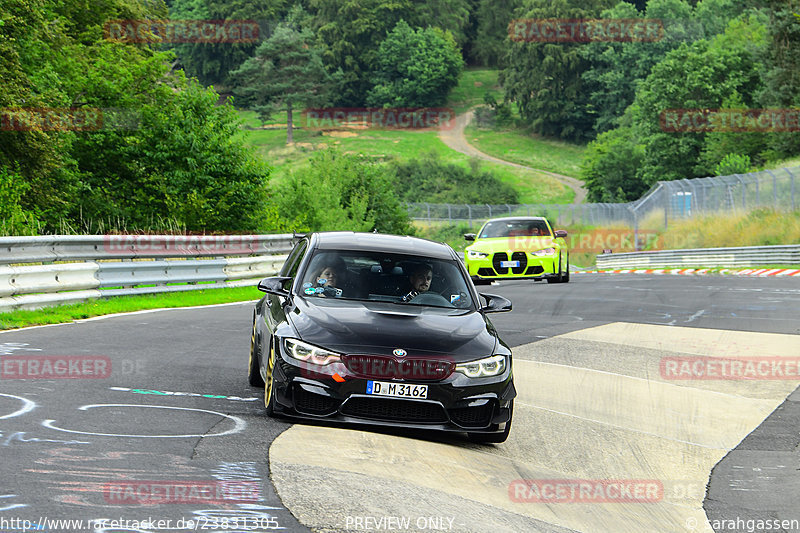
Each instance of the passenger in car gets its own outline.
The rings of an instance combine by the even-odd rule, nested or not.
[[[312,278],[313,286],[324,289],[316,294],[322,297],[329,296],[338,297],[343,295],[343,288],[346,283],[346,268],[343,261],[339,257],[323,263]]]

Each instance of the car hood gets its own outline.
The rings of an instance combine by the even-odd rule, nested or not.
[[[519,236],[517,237],[485,238],[476,240],[473,244],[467,247],[466,250],[471,250],[492,253],[514,251],[523,251],[532,252],[554,246],[560,239],[555,239],[550,236]]]
[[[491,323],[480,313],[475,311],[375,302],[295,297],[293,309],[287,315],[299,337],[305,341],[337,352],[353,354],[390,355],[397,348],[406,350],[409,356],[424,356],[445,355],[457,361],[467,361],[493,354],[498,341],[496,333]]]

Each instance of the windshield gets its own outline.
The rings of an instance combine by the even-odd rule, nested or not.
[[[467,309],[474,307],[466,279],[455,260],[450,261],[410,255],[363,251],[347,252],[320,250],[315,253],[307,267],[300,277],[299,293],[306,297],[377,301],[409,305]]]
[[[545,220],[508,220],[506,221],[498,221],[488,222],[482,229],[478,238],[493,238],[504,237],[527,236],[552,236]]]

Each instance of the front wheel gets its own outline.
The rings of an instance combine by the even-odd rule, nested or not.
[[[510,433],[513,414],[513,399],[509,406],[510,413],[509,414],[509,419],[505,424],[505,428],[503,432],[499,433],[468,433],[467,435],[470,441],[477,443],[501,443],[506,441]]]
[[[269,357],[267,363],[264,398],[264,402],[266,410],[266,414],[271,417],[275,417],[275,380],[274,376],[275,364],[275,354],[274,343],[271,343]]]

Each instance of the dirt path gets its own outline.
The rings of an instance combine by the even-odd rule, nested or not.
[[[583,187],[582,182],[574,178],[547,171],[518,164],[500,159],[487,154],[477,149],[468,143],[464,134],[466,126],[470,123],[474,116],[474,111],[471,110],[456,117],[456,125],[451,129],[443,129],[439,131],[439,137],[446,145],[455,150],[466,155],[477,157],[481,159],[505,165],[534,171],[542,173],[552,177],[561,183],[572,189],[575,193],[575,198],[572,204],[578,204],[583,203],[587,195],[587,191]]]

